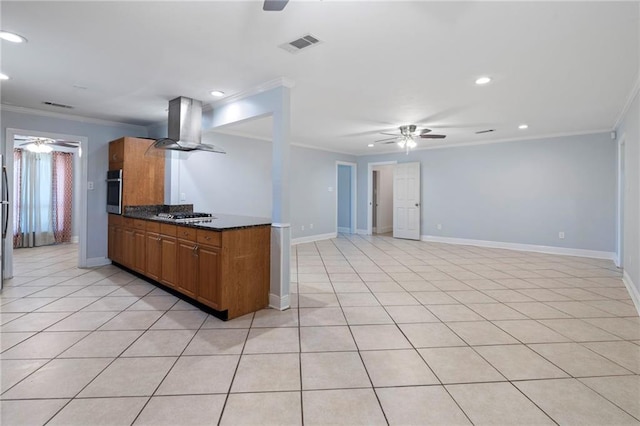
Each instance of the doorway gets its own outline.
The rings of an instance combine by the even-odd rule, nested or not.
[[[356,233],[356,222],[357,218],[356,211],[357,196],[356,192],[357,174],[357,165],[354,163],[336,161],[336,229],[337,233],[347,233],[352,234]]]
[[[5,277],[9,278],[13,276],[13,239],[14,231],[13,227],[15,214],[13,206],[19,198],[19,194],[14,194],[14,146],[16,142],[16,137],[26,135],[35,137],[59,140],[76,141],[80,145],[74,150],[73,179],[73,195],[74,199],[72,210],[76,222],[73,228],[72,237],[76,237],[79,244],[78,257],[78,267],[87,267],[86,242],[87,220],[86,192],[87,188],[87,160],[86,156],[88,139],[82,136],[58,134],[46,132],[33,131],[24,129],[7,129],[6,135],[5,154],[4,162],[7,170],[9,197],[9,201],[12,207],[9,208],[7,237],[4,244]]]
[[[367,234],[370,235],[392,232],[393,228],[393,170],[397,161],[380,162],[368,163],[368,185],[367,196],[368,200],[367,204],[368,208],[367,221]],[[374,228],[374,219],[375,221],[375,231]]]

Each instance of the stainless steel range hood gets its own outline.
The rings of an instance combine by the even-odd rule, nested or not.
[[[169,101],[168,128],[168,137],[156,140],[152,147],[159,149],[182,151],[205,151],[225,154],[226,152],[220,148],[209,144],[205,144],[201,142],[202,125],[202,103],[201,101],[183,97],[179,97]]]

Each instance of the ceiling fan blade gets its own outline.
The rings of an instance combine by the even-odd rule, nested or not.
[[[421,133],[420,138],[429,139],[442,139],[446,138],[446,135],[436,134],[422,134]]]
[[[287,4],[289,0],[264,0],[263,6],[263,10],[266,11],[281,11],[284,9]]]
[[[385,144],[396,144],[396,140],[392,140],[390,141],[382,141],[378,143]]]
[[[79,144],[80,143],[68,141],[70,142],[64,141],[65,142],[61,141],[62,142],[56,142],[48,143],[48,145],[63,146],[61,147],[75,148],[79,147]]]
[[[387,138],[379,140],[373,141],[376,143],[384,142],[389,141],[395,142],[398,138],[398,136],[396,136],[392,138]]]
[[[378,132],[383,135],[387,135],[399,137],[400,135],[397,133],[382,132]]]

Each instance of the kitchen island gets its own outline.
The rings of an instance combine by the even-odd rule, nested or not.
[[[216,214],[209,220],[191,223],[181,223],[157,217],[158,212],[183,212],[193,208],[189,205],[175,206],[126,206],[123,215],[109,215],[108,234],[108,255],[113,263],[140,274],[156,285],[169,289],[183,298],[209,310],[220,319],[231,319],[267,307],[269,298],[270,262],[270,219],[262,218]]]

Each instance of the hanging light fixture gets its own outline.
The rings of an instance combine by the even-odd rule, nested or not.
[[[36,142],[32,143],[29,144],[25,146],[25,149],[31,152],[38,153],[51,153],[53,150],[53,148],[45,143],[38,140]]]
[[[398,146],[403,149],[407,149],[407,155],[409,155],[409,150],[414,149],[418,145],[413,137],[413,133],[416,131],[416,126],[410,125],[412,126],[400,126],[400,133],[402,133],[398,142]]]
[[[53,151],[53,148],[49,146],[42,144],[37,144],[33,143],[28,145],[24,148],[31,152],[38,153],[49,153]]]

